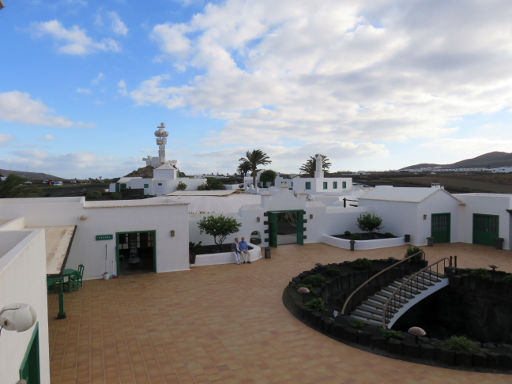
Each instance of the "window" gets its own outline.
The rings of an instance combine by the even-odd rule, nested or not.
[[[162,186],[162,183],[158,183],[158,186]]]
[[[342,183],[342,188],[345,189],[346,189],[346,183],[344,180]]]
[[[324,190],[328,189],[328,182],[323,182],[323,188]]]
[[[333,184],[333,189],[337,189],[338,185],[337,181],[334,181]]]
[[[149,188],[149,184],[144,184],[144,188]]]
[[[305,184],[305,188],[306,190],[310,190],[311,188],[311,182],[306,182]]]

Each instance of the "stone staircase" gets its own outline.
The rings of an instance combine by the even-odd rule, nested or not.
[[[384,314],[385,305],[396,290],[397,292],[393,300],[394,305],[388,307],[386,323],[387,328],[391,328],[398,318],[414,305],[420,301],[448,285],[448,279],[442,275],[433,271],[425,270],[424,271],[398,279],[366,299],[353,311],[349,314],[353,318],[358,319],[368,324],[382,326]]]

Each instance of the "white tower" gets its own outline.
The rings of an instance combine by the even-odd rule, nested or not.
[[[159,165],[161,165],[165,163],[165,146],[167,142],[167,140],[168,132],[164,130],[165,126],[166,125],[162,122],[157,128],[158,128],[154,133],[154,134],[156,138],[156,142],[159,147]]]
[[[321,154],[317,154],[315,155],[316,163],[316,167],[314,175],[315,178],[324,178],[324,173],[322,168],[323,162],[323,157]]]

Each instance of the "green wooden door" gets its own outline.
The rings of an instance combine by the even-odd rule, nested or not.
[[[23,360],[19,370],[20,379],[26,380],[28,384],[40,384],[40,371],[39,348],[39,341],[38,324],[37,322],[32,335],[29,343]]]
[[[473,243],[476,244],[491,245],[495,245],[496,240],[499,236],[499,216],[495,215],[473,214]]]
[[[434,243],[445,243],[450,242],[450,213],[441,213],[439,214],[432,214],[432,218],[431,235],[434,239]]]
[[[297,235],[297,244],[303,245],[304,243],[304,211],[297,211],[296,215],[297,217],[296,221]]]
[[[277,240],[278,220],[277,213],[275,212],[268,212],[269,226],[269,245],[272,247],[277,247]]]

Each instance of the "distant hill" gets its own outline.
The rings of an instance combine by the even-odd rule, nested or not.
[[[129,173],[123,177],[136,177],[149,178],[153,178],[153,167],[151,166],[145,166],[147,167],[142,167]]]
[[[56,176],[44,173],[33,172],[23,171],[16,171],[12,170],[0,169],[0,175],[5,176],[12,174],[31,180],[64,180],[64,179]]]
[[[512,167],[512,153],[500,152],[490,152],[471,159],[464,160],[450,164],[444,164],[422,163],[402,168],[399,170],[422,169],[450,169],[473,168],[491,168]]]

